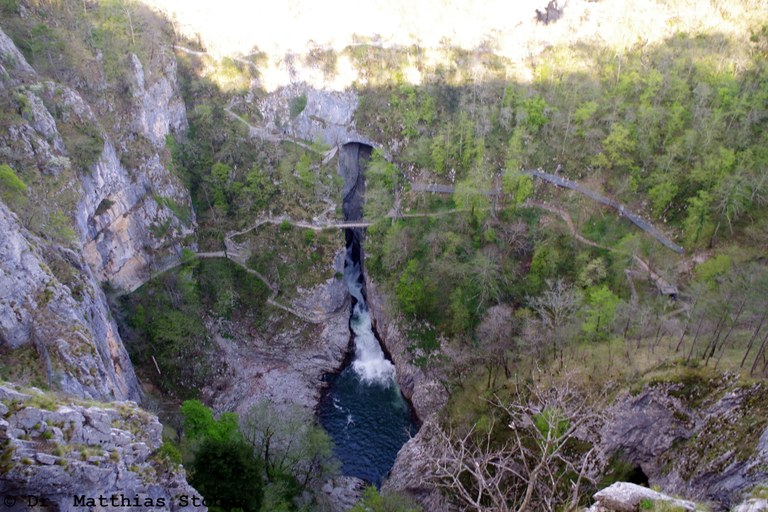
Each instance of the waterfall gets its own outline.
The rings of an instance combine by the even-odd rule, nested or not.
[[[388,386],[394,384],[395,366],[386,359],[372,328],[370,314],[366,303],[362,267],[364,259],[361,246],[364,235],[362,229],[346,229],[345,234],[347,251],[345,260],[344,277],[350,294],[353,298],[353,305],[350,326],[354,338],[355,352],[352,366],[355,372],[365,384],[378,384]],[[362,169],[370,157],[372,147],[354,143],[345,145],[340,152],[340,173],[344,179],[343,202],[343,209],[345,220],[352,221],[361,219],[363,215],[363,202],[365,183]]]
[[[347,365],[337,374],[328,376],[329,386],[322,396],[318,412],[319,420],[335,443],[334,451],[342,463],[342,474],[361,478],[380,487],[383,478],[391,468],[401,447],[418,430],[410,406],[404,399],[395,380],[395,366],[386,357],[373,329],[371,316],[367,302],[363,271],[364,257],[362,246],[365,231],[358,229],[345,229],[346,251],[344,279],[352,299],[352,308],[349,325],[354,351]],[[360,220],[363,215],[364,180],[362,171],[370,155],[371,147],[363,144],[350,143],[343,146],[339,153],[339,172],[344,179],[343,206],[345,220]]]
[[[354,260],[354,255],[360,252],[353,246],[358,243],[357,237],[353,236],[347,251],[344,274],[345,280],[354,304],[350,321],[350,326],[354,336],[355,355],[352,364],[353,369],[364,383],[389,386],[394,383],[395,371],[394,365],[386,359],[372,328],[371,318],[364,295],[361,262]]]

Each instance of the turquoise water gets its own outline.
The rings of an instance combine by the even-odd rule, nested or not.
[[[339,374],[332,377],[330,388],[319,405],[319,420],[335,442],[335,453],[342,463],[342,471],[344,475],[359,477],[378,486],[391,468],[400,448],[417,430],[412,418],[410,406],[403,398],[396,384],[390,380],[389,384],[377,382],[366,383],[350,364]]]

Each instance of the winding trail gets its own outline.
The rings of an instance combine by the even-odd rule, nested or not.
[[[579,233],[569,213],[564,210],[543,202],[528,199],[525,204],[543,209],[559,216],[566,224],[572,236],[586,245],[608,251],[631,256],[634,262],[648,275],[662,295],[677,295],[678,291],[677,287],[671,284],[653,270],[648,262],[636,255],[632,254],[599,244],[586,238]],[[632,292],[635,292],[633,285]]]
[[[679,254],[684,254],[684,249],[673,242],[657,228],[630,210],[624,205],[566,178],[545,172],[540,169],[521,170],[521,174],[532,176],[560,187],[573,190],[601,204],[615,209],[621,217],[624,217],[657,240],[661,244]],[[417,192],[424,192],[450,194],[454,192],[454,186],[450,185],[419,183],[411,183],[411,190]],[[490,190],[483,193],[489,196],[502,196],[502,190]]]
[[[266,224],[280,225],[287,224],[317,232],[332,229],[364,228],[375,224],[372,220],[311,222],[292,219],[286,215],[261,217],[244,230],[228,232],[224,240],[226,251],[196,252],[197,258],[226,258],[261,280],[272,293],[266,302],[309,323],[323,323],[338,312],[321,315],[308,315],[277,301],[280,288],[256,270],[247,265],[246,258],[239,250],[235,238],[246,234]],[[659,230],[620,203],[566,178],[545,172],[540,169],[529,169],[520,172],[563,188],[573,190],[601,204],[614,209],[663,245],[679,254],[683,253],[683,248],[673,242]],[[230,104],[224,109],[228,116],[246,126],[251,137],[276,143],[289,142],[323,156],[323,164],[327,163],[338,153],[338,145],[323,153],[307,142],[287,134],[281,134],[252,124],[246,119],[234,112]],[[584,244],[607,251],[624,253],[615,249],[601,245],[586,238],[579,233],[569,213],[564,210],[543,202],[528,199],[526,204],[543,209],[559,216],[566,224],[572,236]],[[660,292],[665,295],[677,295],[678,289],[653,271],[648,263],[636,255],[631,255],[636,264],[647,273]],[[423,213],[401,213],[397,204],[383,218],[393,219],[434,217],[469,211],[465,208]],[[454,192],[454,186],[441,184],[412,182],[409,190],[416,192],[450,194]],[[177,50],[194,55],[207,55],[207,52],[200,52],[176,45]],[[495,189],[482,192],[488,196],[498,197],[503,195],[503,190]],[[181,265],[181,260],[165,266],[153,276]],[[246,59],[236,58],[238,62],[253,66],[254,64]]]
[[[521,173],[533,176],[553,184],[559,187],[570,189],[578,192],[603,205],[608,206],[616,210],[620,216],[625,217],[641,229],[653,237],[661,244],[679,254],[683,254],[685,249],[673,242],[658,229],[622,204],[610,198],[604,196],[592,190],[566,178],[545,172],[540,169],[523,170]]]
[[[339,313],[336,311],[326,314],[309,315],[276,300],[280,292],[279,286],[273,283],[262,274],[247,265],[247,259],[238,248],[238,244],[234,239],[267,224],[278,225],[289,224],[293,226],[318,231],[333,229],[360,228],[370,226],[375,222],[366,220],[352,222],[342,221],[311,222],[292,219],[286,215],[281,216],[265,216],[259,218],[247,228],[237,231],[228,232],[225,238],[225,251],[195,252],[196,257],[203,259],[225,258],[236,264],[262,281],[271,293],[266,303],[311,324],[322,324]],[[573,237],[583,243],[592,247],[631,256],[633,260],[650,278],[661,293],[665,295],[674,295],[678,293],[678,289],[654,271],[647,262],[638,256],[596,243],[580,234],[568,212],[545,202],[528,199],[525,204],[545,210],[558,216],[562,219]],[[397,214],[391,211],[384,217],[393,219],[402,218],[422,218],[435,217],[470,211],[469,209],[452,209],[438,212],[432,212]],[[156,271],[151,278],[181,265],[182,261],[177,261]]]

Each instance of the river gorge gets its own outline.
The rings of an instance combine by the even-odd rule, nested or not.
[[[342,472],[374,484],[378,487],[392,466],[401,447],[417,430],[417,419],[409,402],[405,400],[395,379],[396,371],[394,364],[385,354],[372,324],[371,313],[367,303],[363,270],[364,254],[361,246],[364,236],[362,228],[345,229],[346,251],[344,267],[344,281],[351,297],[351,313],[349,324],[352,347],[340,373],[328,375],[329,387],[320,401],[318,415],[320,422],[335,442],[335,452],[342,464]],[[362,216],[365,165],[370,157],[371,147],[363,144],[352,143],[342,146],[339,157],[339,171],[345,181],[343,209],[346,222],[360,220]]]

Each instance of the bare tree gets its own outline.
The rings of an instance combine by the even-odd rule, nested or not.
[[[272,483],[276,476],[290,474],[303,489],[320,483],[337,471],[337,463],[332,453],[332,442],[325,430],[315,423],[310,412],[298,406],[291,406],[279,410],[267,400],[260,400],[241,420],[241,430],[247,442],[264,462],[268,481]]]
[[[579,310],[583,301],[582,293],[561,279],[555,281],[547,280],[547,289],[540,296],[528,299],[530,306],[539,316],[542,323],[550,333],[550,338],[552,343],[553,355],[557,356],[557,352],[564,340],[566,328],[573,321],[575,313]]]
[[[514,311],[509,305],[499,304],[488,309],[476,330],[476,335],[488,372],[488,388],[490,388],[498,369],[503,369],[506,378],[510,378],[510,370],[508,358],[508,352],[513,349],[515,344],[513,336],[520,322],[514,316]]]
[[[556,385],[552,382],[518,389],[511,404],[498,398],[489,403],[504,421],[491,420],[490,425],[474,426],[464,433],[452,428],[445,430],[435,425],[431,426],[436,450],[432,464],[432,474],[429,478],[438,486],[445,488],[458,502],[461,509],[487,512],[575,510],[585,482],[593,482],[600,469],[600,462],[593,449],[585,450],[575,449],[576,439],[594,438],[602,420],[600,409],[592,399],[576,391],[567,379]]]

